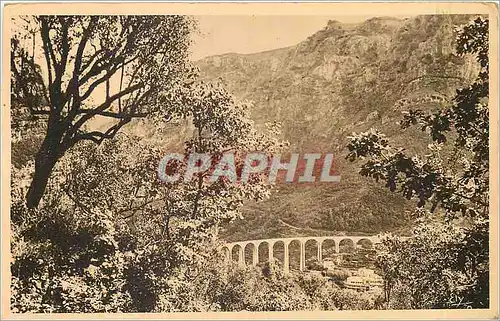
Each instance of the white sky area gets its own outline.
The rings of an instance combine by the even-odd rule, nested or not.
[[[329,20],[336,20],[343,23],[360,23],[375,16],[348,16],[344,15],[334,16],[279,16],[265,15],[254,16],[250,15],[242,16],[229,15],[223,16],[194,16],[198,23],[199,33],[193,36],[192,59],[197,60],[207,56],[217,55],[227,53],[252,53],[281,48],[297,44],[326,26]]]

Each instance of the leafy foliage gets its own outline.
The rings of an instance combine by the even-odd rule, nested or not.
[[[14,312],[112,312],[124,311],[130,303],[130,297],[123,287],[125,280],[123,274],[127,259],[124,253],[120,252],[117,240],[118,231],[111,212],[95,209],[89,212],[75,210],[70,198],[66,195],[54,183],[48,186],[49,192],[45,198],[42,206],[36,210],[27,210],[23,197],[29,178],[29,165],[19,170],[13,168],[13,181],[11,213],[12,247],[13,261],[11,265],[12,278],[11,289],[11,307]]]
[[[414,235],[411,239],[403,241],[396,237],[388,237],[384,242],[386,252],[378,256],[378,263],[384,272],[385,290],[389,309],[421,309],[444,308],[483,308],[489,306],[488,247],[489,243],[487,222],[479,222],[464,228],[451,223],[446,224],[435,222],[418,225],[414,231]]]
[[[175,119],[185,119],[194,133],[180,153],[206,153],[217,159],[227,152],[243,155],[255,151],[275,153],[287,145],[278,139],[279,125],[270,123],[267,132],[257,130],[249,115],[250,103],[238,102],[222,85],[197,81],[197,70],[188,68],[185,61],[187,37],[192,22],[187,18],[174,16],[128,17],[42,17],[22,20],[32,29],[33,39],[39,32],[43,41],[43,49],[49,73],[47,86],[33,53],[31,60],[18,37],[12,40],[13,98],[18,151],[12,177],[12,214],[14,261],[12,265],[12,309],[18,312],[98,312],[175,310],[175,305],[160,300],[160,294],[173,289],[187,268],[212,254],[206,248],[213,245],[219,226],[240,216],[240,206],[248,199],[261,200],[269,195],[270,187],[261,177],[252,177],[245,185],[222,179],[215,181],[207,180],[208,170],[191,181],[163,182],[157,178],[157,167],[164,154],[173,151],[124,133],[116,135],[121,127],[135,117],[144,117],[160,131],[165,123]],[[95,115],[119,120],[103,133],[92,130],[84,132],[84,124]],[[24,202],[23,196],[40,183],[40,170],[44,176],[39,202]],[[96,106],[88,101],[101,84],[106,88],[105,100]],[[38,119],[26,118],[26,114],[39,117],[48,116],[45,126],[30,126]],[[121,79],[118,93],[112,94],[111,78],[118,74]],[[36,145],[43,136],[37,156],[24,148],[30,145]],[[31,72],[35,78],[25,79]]]
[[[362,157],[370,157],[368,161],[362,165],[361,174],[379,180],[383,180],[392,192],[399,185],[401,193],[409,199],[418,198],[418,206],[421,207],[427,203],[431,203],[431,212],[439,205],[449,213],[459,212],[464,215],[471,216],[481,215],[487,217],[488,201],[489,159],[488,150],[489,128],[488,101],[488,78],[483,76],[488,73],[487,57],[476,48],[488,47],[487,38],[476,35],[487,30],[487,25],[479,17],[474,24],[478,28],[467,28],[459,36],[458,53],[477,53],[482,68],[476,82],[467,88],[457,90],[457,95],[449,106],[429,115],[420,110],[410,110],[401,123],[403,130],[412,124],[420,124],[423,131],[428,131],[434,143],[429,145],[430,153],[423,158],[416,156],[407,156],[402,148],[392,148],[383,134],[375,130],[353,136],[348,148],[350,152],[348,158],[352,160]],[[454,129],[453,155],[442,155],[442,150],[447,140],[446,133]],[[468,39],[473,45],[463,45],[463,39]],[[486,41],[486,43],[476,44],[481,41]],[[457,161],[459,166],[454,166]]]
[[[478,18],[459,32],[457,40],[457,54],[462,55],[475,55],[480,66],[479,74],[475,82],[466,88],[458,89],[453,100],[438,110],[430,113],[416,109],[408,111],[401,123],[402,130],[418,124],[423,131],[428,133],[432,142],[428,147],[428,153],[424,156],[408,156],[404,148],[393,148],[384,134],[376,130],[354,135],[348,147],[349,151],[348,157],[351,161],[367,158],[360,170],[361,175],[383,182],[391,191],[400,193],[409,199],[418,199],[416,215],[425,217],[416,228],[412,239],[404,242],[390,236],[385,244],[387,252],[379,257],[379,264],[384,272],[386,284],[386,298],[390,304],[401,304],[400,308],[445,308],[488,307],[488,251],[489,175],[488,50],[488,20]],[[405,303],[391,301],[391,291],[396,286],[407,299]],[[444,219],[444,223],[429,222],[430,212],[438,212],[438,219]]]
[[[343,309],[358,310],[375,308],[379,295],[375,293],[360,294],[355,291],[340,289],[333,283],[322,277],[310,275],[285,275],[280,267],[274,262],[267,262],[256,267],[242,267],[235,264],[229,265],[219,256],[215,255],[211,259],[191,267],[181,279],[172,280],[170,284],[176,284],[167,288],[161,296],[159,301],[163,303],[161,311],[261,311],[333,310]]]
[[[262,199],[269,195],[270,187],[262,178],[254,177],[244,184],[221,179],[216,181],[207,180],[209,169],[191,181],[163,182],[157,177],[157,169],[165,150],[124,133],[99,145],[88,142],[82,142],[69,151],[54,168],[54,173],[38,209],[28,209],[22,198],[27,189],[33,162],[14,169],[11,207],[13,228],[16,232],[12,242],[17,254],[11,269],[13,273],[13,308],[20,312],[51,311],[56,312],[151,311],[161,308],[159,295],[174,285],[171,280],[178,280],[186,268],[212,254],[205,249],[216,240],[218,227],[239,216],[242,203],[248,199]],[[173,110],[171,117],[184,118],[192,123],[193,138],[186,141],[184,154],[206,152],[216,156],[228,151],[244,154],[257,150],[274,152],[286,144],[276,138],[279,128],[271,124],[269,133],[257,131],[248,115],[248,104],[237,102],[223,87],[197,82],[179,88],[174,100],[183,97],[183,103]],[[86,293],[99,293],[87,299]],[[35,282],[43,280],[41,287]]]
[[[133,118],[147,117],[158,132],[166,122],[180,119],[188,122],[193,133],[179,153],[210,153],[217,160],[229,151],[237,154],[240,167],[242,155],[257,150],[275,153],[288,145],[279,139],[280,127],[269,123],[268,132],[259,131],[250,117],[251,103],[237,101],[222,85],[197,80],[197,71],[185,65],[186,37],[191,25],[182,17],[36,17],[28,22],[23,38],[13,38],[11,43],[13,74],[13,124],[16,134],[16,161],[12,170],[12,288],[11,307],[16,312],[126,312],[213,311],[356,310],[382,307],[378,294],[344,290],[323,278],[304,275],[285,275],[274,261],[253,269],[226,265],[218,251],[217,235],[220,227],[241,216],[241,207],[249,200],[262,200],[270,195],[271,188],[257,175],[244,185],[225,179],[210,182],[208,170],[191,181],[161,182],[156,176],[157,164],[166,151],[163,147],[117,131]],[[410,110],[401,123],[403,128],[417,124],[431,135],[430,155],[410,158],[404,150],[391,147],[389,139],[376,131],[355,135],[350,146],[350,159],[369,158],[362,168],[362,174],[385,182],[387,187],[411,199],[418,198],[418,206],[437,212],[446,223],[423,223],[417,227],[411,241],[389,236],[385,242],[386,251],[377,259],[385,278],[385,308],[455,308],[488,306],[488,98],[487,20],[478,19],[459,35],[457,53],[477,54],[481,69],[477,81],[469,87],[459,90],[453,102],[430,115],[420,110]],[[41,35],[49,80],[41,76],[41,68],[29,53],[28,34]],[[117,120],[109,129],[99,133],[84,125],[91,115]],[[26,204],[24,198],[32,182],[39,182],[40,167],[53,178],[42,177],[43,192]],[[96,105],[90,99],[101,84],[105,88],[104,101]],[[344,214],[335,226],[353,225],[352,211]],[[113,74],[122,79],[118,93],[111,94]],[[84,50],[73,53],[65,46],[72,41]],[[78,85],[84,79],[87,84],[75,91],[75,73]],[[358,226],[369,226],[374,220],[369,217]],[[333,276],[342,281],[347,275],[339,273]]]

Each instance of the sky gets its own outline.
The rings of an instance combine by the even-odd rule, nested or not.
[[[329,20],[336,20],[343,23],[360,23],[374,16],[295,16],[262,15],[256,16],[248,15],[244,16],[230,15],[223,16],[213,15],[195,16],[198,22],[199,33],[193,36],[192,57],[194,61],[207,56],[229,53],[252,53],[281,48],[297,44],[316,32],[324,28]]]

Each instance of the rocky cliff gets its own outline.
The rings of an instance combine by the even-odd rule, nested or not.
[[[455,93],[456,88],[471,82],[475,76],[477,66],[471,57],[457,57],[454,52],[455,28],[471,20],[472,16],[456,15],[430,15],[404,19],[385,17],[371,19],[359,24],[346,25],[332,20],[324,28],[295,46],[253,54],[228,54],[205,58],[197,62],[205,79],[221,79],[238,98],[254,101],[253,117],[261,124],[271,120],[281,121],[285,138],[290,141],[292,152],[333,152],[337,157],[342,180],[337,184],[318,184],[314,186],[282,185],[272,198],[260,204],[247,204],[245,220],[230,225],[223,233],[226,238],[233,240],[300,234],[327,234],[356,231],[369,233],[405,228],[410,224],[407,212],[414,205],[389,192],[385,188],[359,176],[357,166],[345,160],[345,147],[350,133],[364,131],[372,127],[382,129],[395,144],[416,152],[422,151],[428,142],[418,130],[401,131],[397,123],[402,111],[412,106],[428,109],[438,108]]]

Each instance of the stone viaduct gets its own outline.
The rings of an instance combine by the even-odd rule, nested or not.
[[[289,272],[290,260],[289,245],[293,242],[298,242],[300,246],[300,271],[305,271],[305,248],[307,242],[312,241],[316,243],[317,249],[317,258],[319,262],[322,262],[323,242],[330,240],[334,242],[335,249],[335,253],[340,253],[340,247],[341,243],[349,243],[353,246],[360,246],[362,241],[368,241],[372,247],[376,244],[381,242],[379,236],[323,236],[321,237],[299,237],[285,238],[265,239],[244,241],[228,243],[222,246],[223,249],[228,260],[233,260],[233,249],[237,249],[237,257],[236,261],[241,265],[245,265],[245,250],[248,246],[252,246],[252,264],[257,265],[259,261],[259,246],[266,243],[268,246],[268,260],[271,261],[274,259],[274,245],[283,242],[284,254],[283,265],[285,274]]]

